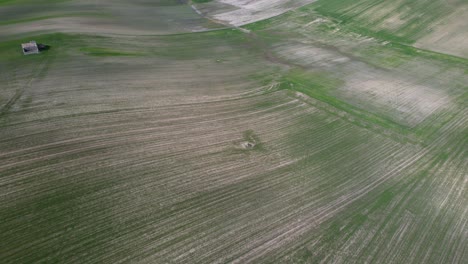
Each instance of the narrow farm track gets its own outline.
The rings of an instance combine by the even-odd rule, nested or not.
[[[0,263],[464,263],[468,256],[468,158],[467,62],[454,48],[440,53],[415,48],[401,40],[413,29],[389,24],[402,1],[395,3],[367,0],[353,1],[233,1],[229,0],[201,1],[41,1],[51,9],[45,11],[29,0],[0,2],[0,14],[6,14],[0,26],[0,83]],[[36,56],[22,56],[17,44],[33,39],[51,45],[51,49]],[[370,11],[384,6],[385,19],[376,24],[363,24],[369,31],[356,30],[355,23],[374,19]],[[417,21],[419,27],[436,25],[445,15],[457,16],[446,4],[432,21]],[[375,29],[389,28],[383,37],[375,35]],[[233,25],[228,29],[215,21]],[[19,17],[8,15],[13,9]]]

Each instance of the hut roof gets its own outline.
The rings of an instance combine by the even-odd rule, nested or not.
[[[39,50],[36,42],[34,41],[30,41],[29,43],[25,43],[21,44],[24,55],[35,54],[39,53]]]

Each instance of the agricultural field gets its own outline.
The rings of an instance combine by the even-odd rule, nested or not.
[[[189,32],[204,31],[222,26],[202,17],[183,1],[171,0],[158,0],[154,1],[142,0],[129,1],[125,0],[104,1],[86,0],[10,0],[4,1],[0,0],[0,28],[0,39],[16,39],[23,36],[36,35],[40,33],[84,33],[100,35],[160,35]]]
[[[468,30],[466,26],[467,1],[292,0],[203,0],[189,1],[167,0],[99,0],[0,0],[0,263],[466,263],[468,256]],[[51,47],[37,55],[23,56],[20,44],[33,40]]]

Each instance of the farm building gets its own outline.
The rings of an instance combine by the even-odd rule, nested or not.
[[[36,42],[34,41],[30,41],[29,43],[25,43],[21,44],[24,55],[37,54],[39,53],[39,49]]]

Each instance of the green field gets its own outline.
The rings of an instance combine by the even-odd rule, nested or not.
[[[468,65],[466,19],[468,5],[466,1],[301,0],[261,1],[92,0],[58,1],[0,0],[0,263],[466,263],[468,256]],[[22,55],[20,44],[32,40],[52,47],[38,55]]]

